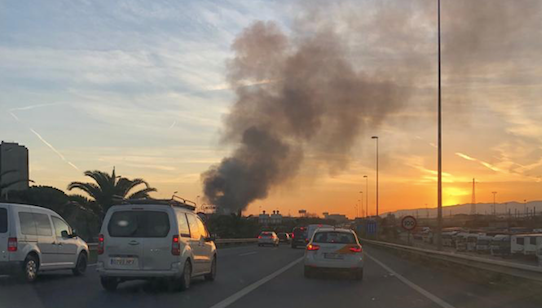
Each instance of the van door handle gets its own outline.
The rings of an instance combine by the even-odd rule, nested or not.
[[[139,242],[135,241],[131,241],[127,244],[132,245],[139,245]]]

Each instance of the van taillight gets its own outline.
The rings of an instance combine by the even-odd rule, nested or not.
[[[179,235],[173,235],[172,242],[172,247],[171,251],[172,255],[180,255],[180,248]]]
[[[100,234],[98,240],[97,253],[100,255],[104,253],[104,238],[103,234]]]
[[[18,245],[17,238],[8,238],[8,251],[11,252],[16,252],[18,248]]]

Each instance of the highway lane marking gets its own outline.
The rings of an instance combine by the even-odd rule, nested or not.
[[[268,282],[281,274],[297,264],[302,261],[304,257],[301,257],[290,263],[284,267],[269,275],[257,281],[237,292],[227,298],[209,308],[224,308],[234,303],[241,298],[246,295],[253,291],[262,285]]]
[[[94,264],[88,264],[87,267],[93,267],[97,265],[97,263],[92,263]]]
[[[382,262],[377,260],[366,252],[365,251],[364,255],[373,261],[378,264],[387,271],[395,276],[395,277],[408,286],[417,291],[441,307],[446,308],[456,308],[443,300],[429,292],[407,279],[403,276],[394,271]]]
[[[237,255],[240,256],[245,256],[254,254],[258,253],[257,251],[254,251],[250,252],[244,253]]]
[[[0,278],[6,278],[10,276],[7,275],[0,275]]]

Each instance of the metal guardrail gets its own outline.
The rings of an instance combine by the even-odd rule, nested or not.
[[[384,247],[397,250],[420,255],[431,258],[475,268],[513,276],[536,281],[538,282],[542,282],[542,268],[535,266],[483,258],[448,252],[437,251],[402,245],[372,240],[362,239],[362,243]]]
[[[223,246],[239,244],[243,244],[256,243],[258,239],[256,238],[246,238],[242,239],[217,239],[214,241],[217,246]],[[93,251],[97,249],[97,243],[87,243],[88,246],[90,251]]]

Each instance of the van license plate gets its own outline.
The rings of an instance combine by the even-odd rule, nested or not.
[[[124,265],[130,266],[135,264],[136,262],[135,258],[112,258],[111,261],[111,265],[117,265],[126,266]]]
[[[343,259],[343,256],[341,254],[333,253],[325,253],[324,256],[324,258],[329,259]]]

